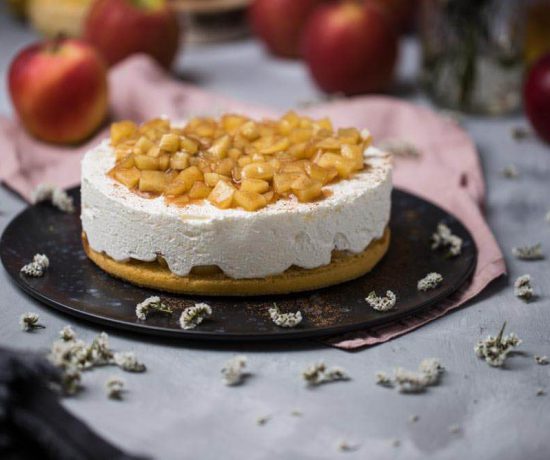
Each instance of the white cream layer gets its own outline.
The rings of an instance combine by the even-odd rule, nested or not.
[[[300,203],[294,198],[278,201],[258,211],[250,212],[239,209],[220,210],[206,201],[182,207],[167,205],[162,197],[150,199],[140,197],[105,174],[115,165],[114,152],[106,141],[85,155],[82,164],[82,225],[91,249],[105,254],[118,261],[126,261],[131,258],[143,261],[153,261],[162,256],[174,274],[185,277],[194,266],[216,265],[228,276],[234,278],[257,278],[281,273],[293,265],[309,269],[330,263],[333,250],[344,250],[356,253],[363,251],[373,240],[381,237],[389,220],[391,201],[391,164],[388,156],[373,148],[366,149],[365,156],[369,168],[350,179],[326,186],[332,195],[315,203]]]

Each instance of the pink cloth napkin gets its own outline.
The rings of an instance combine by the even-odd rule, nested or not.
[[[506,269],[502,254],[481,213],[485,192],[483,176],[475,147],[467,135],[457,124],[438,115],[428,109],[388,97],[366,96],[320,104],[298,112],[317,117],[329,116],[337,126],[368,127],[377,143],[386,139],[400,139],[413,143],[422,154],[417,158],[395,158],[394,184],[433,202],[457,216],[474,236],[479,252],[477,267],[471,281],[449,299],[428,311],[391,324],[334,338],[329,341],[331,345],[346,349],[353,349],[381,343],[415,329],[457,308],[482,291],[491,281],[505,273]],[[139,122],[160,115],[165,115],[173,119],[181,119],[198,114],[214,114],[227,111],[240,112],[256,117],[273,115],[275,111],[242,103],[226,97],[201,90],[195,86],[174,80],[145,56],[136,56],[116,66],[110,73],[111,111],[113,120],[128,118]],[[27,135],[16,120],[0,117],[0,180],[27,200],[38,183],[50,183],[65,187],[78,185],[80,176],[80,160],[85,151],[107,135],[106,128],[84,144],[76,147],[61,147],[43,144]]]

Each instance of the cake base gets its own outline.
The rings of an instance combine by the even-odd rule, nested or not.
[[[85,235],[82,236],[84,249],[88,257],[103,270],[113,276],[139,286],[174,293],[196,295],[219,296],[247,296],[283,294],[313,290],[338,284],[357,278],[371,271],[386,253],[390,242],[390,229],[386,228],[382,238],[374,241],[360,254],[334,254],[331,264],[312,269],[292,267],[281,274],[263,278],[243,279],[232,279],[221,273],[201,275],[176,276],[165,266],[157,262],[144,262],[133,260],[126,262],[119,262],[102,253],[97,252],[90,248]]]

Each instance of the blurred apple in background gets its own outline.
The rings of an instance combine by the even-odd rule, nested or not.
[[[363,4],[352,1],[325,4],[316,9],[308,21],[303,36],[303,47],[304,57],[313,78],[322,90],[329,93],[341,92],[347,95],[382,91],[388,88],[392,81],[397,55],[398,37],[394,26],[383,9],[370,2]]]
[[[32,45],[21,51],[15,58],[10,67],[8,77],[9,91],[16,111],[24,127],[34,136],[45,141],[57,143],[75,143],[83,140],[95,132],[106,117],[108,109],[108,98],[106,64],[93,47],[79,40],[60,38]]]
[[[254,0],[249,9],[249,21],[254,34],[262,40],[269,51],[275,55],[282,57],[298,57],[300,53],[300,40],[305,23],[315,8],[319,5],[326,2],[326,0]]]
[[[371,1],[386,9],[389,13],[390,17],[394,22],[396,27],[399,32],[403,32],[410,28],[414,21],[414,18],[416,14],[417,2],[416,0],[366,0]]]
[[[90,9],[85,25],[84,37],[98,49],[110,65],[114,64],[135,53],[145,53],[156,59],[164,68],[170,68],[180,45],[180,28],[177,15],[165,0],[95,0]]]
[[[528,73],[524,87],[524,104],[526,113],[533,127],[539,136],[550,144],[550,53],[537,60]]]
[[[31,23],[36,30],[47,37],[55,37],[60,34],[72,37],[79,37],[82,32],[82,27],[84,19],[93,0],[27,0],[26,5],[27,14]]]

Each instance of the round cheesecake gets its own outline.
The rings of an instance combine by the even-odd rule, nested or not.
[[[322,199],[310,202],[300,202],[292,195],[252,212],[240,208],[220,209],[207,200],[192,201],[184,206],[169,203],[162,196],[152,197],[137,193],[114,179],[109,173],[116,164],[115,149],[106,141],[87,153],[82,161],[81,214],[84,245],[87,253],[94,262],[109,273],[136,284],[173,292],[215,295],[248,295],[285,293],[319,288],[358,277],[371,270],[386,252],[389,242],[388,224],[391,206],[391,163],[388,155],[372,147],[364,149],[365,167],[348,179],[324,185]]]

